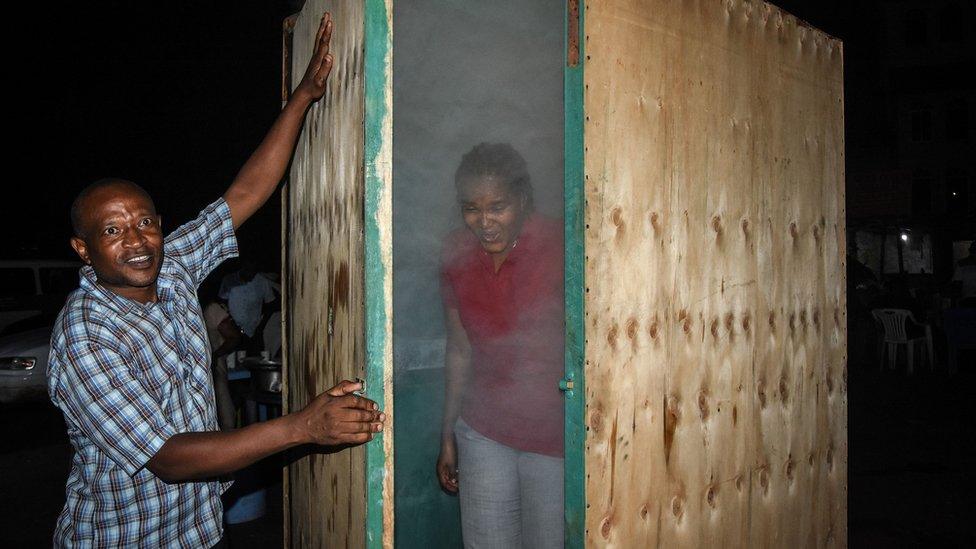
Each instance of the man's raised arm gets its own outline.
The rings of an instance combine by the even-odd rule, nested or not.
[[[331,16],[328,12],[323,15],[317,34],[314,51],[302,81],[294,90],[290,99],[261,143],[244,165],[224,195],[230,209],[235,230],[266,202],[282,178],[292,156],[295,144],[306,113],[310,105],[324,95],[327,80],[333,65],[333,56],[328,52],[333,26]]]

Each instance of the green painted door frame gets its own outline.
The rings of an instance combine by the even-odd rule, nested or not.
[[[384,126],[390,116],[387,92],[392,80],[390,14],[385,0],[365,0],[364,74],[365,78],[365,195],[364,199],[365,239],[366,394],[384,410],[388,408],[384,385],[386,353],[392,339],[392,333],[388,333],[387,302],[392,303],[392,295],[387,295],[388,289],[392,287],[392,271],[387,269],[382,248],[380,220],[386,218],[383,206],[392,202],[392,181],[384,180],[384,147],[391,148],[393,142],[385,142]],[[388,429],[366,445],[366,546],[372,549],[383,547],[383,507],[385,478],[387,474],[384,447],[384,436],[392,436],[392,429]],[[388,250],[390,258],[393,250]]]
[[[584,418],[586,413],[583,371],[584,351],[584,197],[583,84],[584,46],[583,11],[578,0],[567,0],[564,22],[566,64],[564,70],[564,207],[566,345],[564,390],[565,398],[565,496],[566,548],[582,548],[584,544],[585,506]],[[385,408],[384,381],[385,350],[392,335],[387,332],[386,292],[393,273],[385,268],[381,247],[379,222],[383,198],[392,193],[391,181],[384,181],[381,167],[384,142],[383,127],[385,118],[389,115],[386,95],[387,85],[392,79],[389,53],[392,48],[391,20],[386,0],[365,0],[365,43],[365,221],[366,378],[368,396]],[[381,548],[383,541],[383,491],[386,472],[382,433],[366,446],[366,540],[368,548]]]
[[[585,540],[585,403],[584,366],[585,348],[584,295],[585,291],[584,268],[585,263],[584,236],[584,93],[583,72],[585,58],[584,45],[583,10],[579,0],[568,0],[564,27],[566,63],[564,69],[564,235],[565,258],[564,281],[566,326],[565,341],[565,426],[564,499],[565,527],[565,547],[570,548],[582,548]]]

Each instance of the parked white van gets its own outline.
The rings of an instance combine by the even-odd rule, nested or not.
[[[50,260],[0,260],[0,334],[16,332],[20,326],[25,329],[37,327],[46,321],[50,323],[63,305],[68,293],[78,287],[80,262]]]

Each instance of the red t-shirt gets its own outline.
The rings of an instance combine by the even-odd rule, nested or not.
[[[562,224],[534,213],[525,220],[516,244],[495,274],[491,256],[485,252],[475,236],[466,227],[452,232],[446,240],[441,269],[441,289],[445,308],[456,308],[470,344],[473,378],[463,401],[461,415],[465,422],[484,436],[515,449],[554,456],[563,456],[563,399],[557,384],[564,372],[564,313]]]

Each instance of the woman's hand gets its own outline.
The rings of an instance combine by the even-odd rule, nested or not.
[[[447,492],[454,494],[458,493],[458,480],[457,451],[456,444],[453,434],[443,440],[441,445],[441,449],[436,466],[436,471],[437,477],[442,488]]]
[[[326,89],[326,82],[333,66],[333,57],[330,53],[330,42],[333,26],[331,14],[326,12],[321,19],[320,26],[317,32],[313,53],[305,73],[301,81],[294,91],[294,95],[300,96],[305,95],[308,100],[314,101],[322,97]]]

